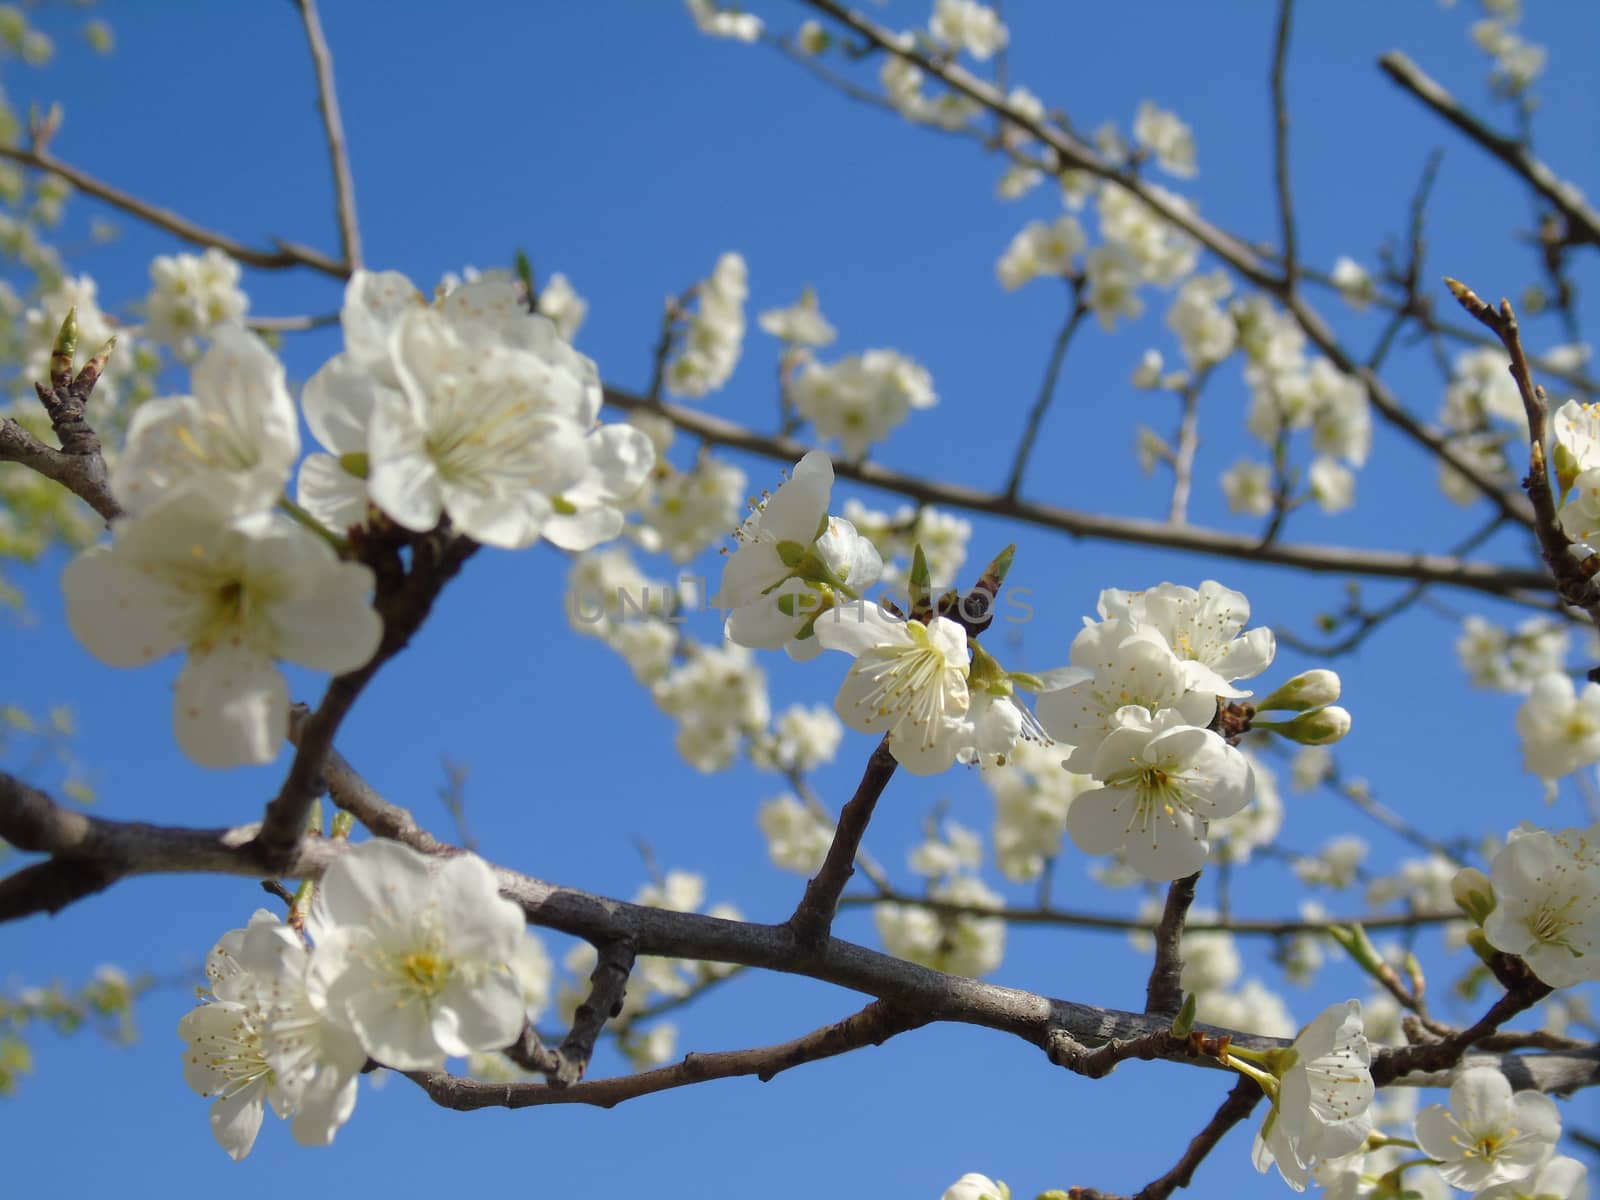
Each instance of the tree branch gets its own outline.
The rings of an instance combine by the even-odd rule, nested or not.
[[[1280,260],[1283,275],[1282,288],[1285,293],[1293,293],[1298,286],[1299,267],[1295,219],[1292,200],[1289,158],[1289,132],[1290,118],[1286,93],[1286,70],[1292,18],[1293,0],[1280,0],[1270,79],[1270,87],[1274,126],[1274,174],[1280,221],[1282,246]]]
[[[809,881],[800,902],[787,924],[797,943],[804,947],[811,947],[827,940],[842,891],[852,874],[859,847],[878,800],[897,767],[886,736],[873,751],[853,797],[843,808],[824,862],[817,875]]]
[[[102,456],[74,454],[49,447],[11,418],[0,418],[0,461],[16,462],[63,486],[83,500],[108,522],[121,515],[123,511],[110,490],[108,475]]]
[[[1162,915],[1155,931],[1155,955],[1147,985],[1145,1012],[1175,1018],[1183,1004],[1181,944],[1186,916],[1193,902],[1200,871],[1171,882]]]
[[[786,925],[763,925],[631,904],[496,868],[502,894],[519,904],[531,924],[587,940],[596,945],[630,938],[636,953],[734,964],[815,979],[871,996],[922,1021],[954,1021],[1004,1032],[1047,1051],[1064,1035],[1090,1051],[1116,1041],[1154,1048],[1153,1034],[1169,1039],[1157,1058],[1204,1068],[1226,1069],[1212,1059],[1196,1058],[1185,1041],[1170,1038],[1170,1018],[1097,1007],[944,973],[831,937],[815,947],[803,947]],[[0,922],[62,907],[46,886],[76,872],[101,872],[105,881],[66,902],[133,875],[201,872],[259,878],[261,862],[252,844],[255,826],[218,829],[185,829],[106,820],[59,807],[45,795],[0,772],[0,838],[54,857],[0,881]],[[1381,1082],[1434,1087],[1449,1081],[1441,1072],[1457,1066],[1494,1065],[1525,1086],[1558,1093],[1600,1085],[1600,1049],[1462,1056],[1462,1051],[1549,992],[1532,988],[1504,998],[1479,1024],[1441,1043],[1375,1051],[1373,1071]],[[285,875],[315,880],[349,847],[346,841],[304,835],[293,848]],[[1197,1024],[1199,1034],[1256,1049],[1284,1048],[1289,1041]],[[54,875],[17,883],[23,875],[55,867]]]
[[[415,1072],[407,1074],[440,1106],[461,1111],[491,1107],[520,1108],[551,1104],[586,1104],[607,1108],[638,1097],[716,1079],[754,1075],[765,1083],[784,1071],[885,1041],[925,1023],[925,1019],[907,1014],[877,1000],[844,1020],[781,1044],[747,1050],[689,1054],[678,1064],[629,1076],[577,1083],[567,1087],[528,1083],[494,1084],[459,1078],[440,1072]]]
[[[334,79],[332,59],[326,43],[314,0],[295,0],[303,21],[317,81],[319,111],[322,117],[336,195],[336,217],[340,236],[342,264],[347,273],[362,266],[362,250],[354,196],[354,188]]]
[[[1587,205],[1579,189],[1556,176],[1550,168],[1532,155],[1521,141],[1495,131],[1469,112],[1442,86],[1400,51],[1391,51],[1380,57],[1378,65],[1394,82],[1508,167],[1548,200],[1567,219],[1569,240],[1600,245],[1600,213]]]
[[[170,210],[143,201],[43,152],[0,144],[0,157],[51,173],[71,183],[75,188],[184,241],[203,247],[220,249],[241,263],[263,269],[284,269],[304,266],[340,280],[347,279],[349,272],[344,265],[309,247],[274,239],[275,250],[265,251],[250,247],[228,236],[198,225]]]
[[[1460,560],[1446,556],[1278,542],[1262,547],[1259,537],[1128,517],[1116,517],[1004,496],[958,484],[903,473],[869,462],[839,462],[834,463],[836,476],[902,495],[916,502],[993,515],[1079,537],[1136,545],[1150,545],[1207,555],[1294,567],[1311,572],[1433,582],[1504,597],[1531,590],[1547,597],[1548,579],[1543,571]],[[676,427],[709,443],[733,448],[792,464],[812,448],[796,439],[762,434],[717,416],[666,402],[656,404],[642,396],[608,385],[605,389],[605,402],[624,411],[653,411],[671,420]]]
[[[1081,300],[1082,286],[1081,276],[1071,279],[1071,309],[1053,344],[1039,392],[1028,414],[1003,494],[1009,500],[1017,496],[1044,417],[1056,393],[1060,373],[1066,353],[1073,337],[1089,310]]]
[[[558,1052],[560,1064],[551,1082],[558,1087],[567,1087],[581,1080],[591,1058],[598,1037],[606,1022],[620,1013],[625,999],[627,981],[633,969],[636,955],[632,939],[623,937],[598,945],[597,963],[590,976],[591,991],[576,1011],[572,1026]]]

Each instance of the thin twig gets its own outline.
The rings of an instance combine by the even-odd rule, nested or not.
[[[1441,85],[1400,51],[1390,51],[1379,58],[1379,66],[1395,82],[1508,167],[1553,204],[1568,221],[1568,239],[1600,245],[1600,213],[1587,205],[1579,189],[1557,177],[1551,169],[1533,156],[1519,140],[1495,131],[1469,112]]]
[[[1145,1012],[1155,1015],[1177,1016],[1183,1002],[1181,944],[1186,916],[1193,902],[1200,871],[1171,882],[1161,918],[1155,930],[1155,947],[1154,960],[1147,983]]]
[[[927,1019],[908,1015],[879,1000],[841,1021],[788,1042],[748,1050],[689,1054],[678,1064],[633,1075],[579,1083],[566,1087],[528,1083],[496,1084],[458,1078],[442,1072],[412,1072],[407,1075],[443,1107],[463,1111],[491,1107],[520,1108],[552,1104],[586,1104],[606,1108],[642,1096],[717,1079],[754,1075],[764,1083],[792,1068],[880,1043],[925,1023]]]
[[[362,266],[362,249],[354,193],[354,187],[335,84],[331,54],[328,48],[314,0],[294,0],[301,15],[316,76],[318,95],[318,107],[322,117],[336,195],[336,216],[339,232],[343,264],[350,272]]]
[[[275,250],[256,249],[218,232],[205,228],[170,210],[149,203],[111,186],[48,154],[15,146],[0,145],[0,157],[51,173],[71,183],[76,189],[194,245],[220,249],[241,263],[263,269],[284,269],[304,266],[340,280],[348,278],[349,269],[321,252],[295,243],[274,239]]]
[[[1289,133],[1290,117],[1286,93],[1287,60],[1292,18],[1293,0],[1280,0],[1270,78],[1270,87],[1274,124],[1274,175],[1280,222],[1282,244],[1280,262],[1283,274],[1282,286],[1285,293],[1293,293],[1298,287],[1299,267],[1296,228],[1291,189],[1291,173],[1289,161]]]
[[[1016,451],[1003,495],[1010,500],[1017,496],[1044,417],[1055,395],[1060,373],[1066,353],[1073,337],[1089,310],[1082,300],[1082,277],[1071,278],[1071,305],[1069,313],[1054,341],[1040,389],[1030,410]]]
[[[787,926],[801,946],[814,946],[828,939],[840,896],[852,873],[859,848],[878,799],[894,773],[897,765],[885,736],[872,753],[852,799],[843,808],[824,862],[817,875],[809,881],[801,899]]]
[[[1300,568],[1310,572],[1435,582],[1504,597],[1548,589],[1548,576],[1539,570],[1458,560],[1438,555],[1279,542],[1263,547],[1256,536],[1065,508],[893,470],[873,462],[835,462],[836,476],[902,495],[915,502],[992,515],[1078,537],[1165,548]],[[604,392],[606,404],[625,411],[654,411],[668,418],[678,428],[713,445],[727,446],[788,463],[797,462],[811,447],[795,439],[762,434],[715,415],[666,402],[654,403],[644,396],[608,385]]]
[[[631,939],[620,938],[598,945],[597,962],[590,976],[590,991],[575,1013],[572,1025],[558,1052],[562,1062],[552,1083],[563,1088],[578,1083],[586,1070],[599,1035],[606,1022],[620,1013],[626,994],[626,986],[636,959],[635,945]]]
[[[854,908],[885,903],[922,908],[941,916],[967,916],[997,918],[1014,924],[1078,928],[1105,932],[1154,934],[1159,923],[1145,919],[1042,906],[1026,908],[1012,907],[995,908],[935,899],[898,892],[875,895],[848,895],[841,898],[840,908]],[[1224,932],[1240,936],[1284,937],[1302,934],[1326,934],[1330,927],[1357,924],[1369,929],[1403,930],[1463,921],[1460,911],[1448,912],[1378,913],[1313,920],[1300,918],[1207,920],[1187,921],[1184,928],[1189,933]]]
[[[1207,1124],[1195,1137],[1172,1168],[1138,1192],[1134,1200],[1165,1200],[1175,1190],[1188,1186],[1196,1169],[1230,1130],[1249,1116],[1262,1097],[1259,1086],[1249,1078],[1241,1077]]]

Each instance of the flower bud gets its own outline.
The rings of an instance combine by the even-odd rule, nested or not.
[[[1469,867],[1458,870],[1451,883],[1452,897],[1457,905],[1474,923],[1481,925],[1496,906],[1497,901],[1491,881],[1482,871]]]
[[[1251,728],[1267,730],[1304,745],[1327,745],[1338,741],[1347,735],[1351,726],[1351,716],[1343,707],[1330,706],[1310,712],[1306,712],[1287,722],[1267,722],[1256,720]]]
[[[1299,674],[1282,684],[1256,705],[1257,711],[1287,711],[1302,712],[1332,704],[1339,699],[1341,687],[1339,676],[1331,670],[1316,669]]]

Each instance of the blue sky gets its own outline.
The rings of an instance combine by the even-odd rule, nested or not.
[[[1056,287],[1001,292],[993,262],[1022,223],[1060,211],[1048,190],[1011,205],[993,198],[998,165],[970,146],[840,98],[768,50],[705,40],[677,3],[431,5],[400,0],[384,6],[330,2],[323,17],[338,69],[368,262],[430,284],[445,270],[500,265],[525,246],[542,274],[564,271],[592,305],[577,343],[615,384],[643,387],[663,297],[703,277],[726,249],[749,261],[752,316],[813,286],[841,336],[834,353],[893,346],[928,366],[941,399],[875,452],[888,465],[982,486],[999,485],[1064,307]],[[148,998],[134,1048],[40,1036],[37,1073],[0,1115],[0,1177],[15,1188],[164,1197],[175,1185],[267,1197],[299,1180],[410,1195],[513,1185],[555,1195],[933,1196],[965,1170],[1005,1177],[1022,1195],[1075,1183],[1130,1192],[1169,1165],[1229,1085],[1218,1075],[1133,1063],[1094,1085],[1051,1068],[1029,1047],[971,1029],[937,1027],[769,1082],[731,1081],[637,1101],[609,1113],[562,1107],[464,1116],[437,1110],[403,1079],[364,1089],[355,1117],[329,1151],[303,1151],[272,1121],[244,1165],[225,1159],[177,1068],[181,987]],[[780,782],[743,767],[704,777],[674,756],[671,728],[605,647],[569,636],[561,610],[565,563],[544,549],[478,555],[410,652],[383,672],[339,740],[374,785],[443,830],[441,757],[468,763],[471,826],[490,857],[538,876],[627,897],[646,880],[635,841],[761,921],[785,917],[802,883],[768,864],[754,813]],[[173,3],[104,6],[120,44],[105,61],[69,42],[48,74],[9,74],[12,97],[63,98],[68,117],[54,151],[121,187],[255,244],[277,235],[334,249],[332,205],[310,71],[291,6]],[[1303,259],[1324,268],[1399,234],[1426,152],[1447,146],[1429,217],[1427,276],[1458,275],[1488,294],[1520,295],[1538,264],[1506,234],[1527,224],[1528,205],[1503,170],[1446,132],[1377,71],[1377,55],[1398,47],[1484,112],[1486,61],[1466,35],[1476,10],[1458,5],[1302,5],[1291,60],[1295,184]],[[1209,218],[1256,241],[1275,239],[1266,80],[1273,19],[1268,5],[1095,5],[1012,0],[1010,73],[1086,129],[1112,119],[1125,131],[1146,96],[1195,127],[1201,174],[1187,190]],[[1468,691],[1451,647],[1461,613],[1511,614],[1471,595],[1446,594],[1337,663],[1357,725],[1340,761],[1419,825],[1443,834],[1501,832],[1523,819],[1573,825],[1584,812],[1572,787],[1550,811],[1518,761],[1510,698]],[[0,626],[7,650],[3,701],[74,704],[105,815],[200,825],[252,820],[282,768],[209,774],[174,749],[166,689],[176,667],[114,672],[89,658],[62,626],[56,560],[24,575],[34,624]],[[1127,383],[1146,345],[1176,352],[1153,295],[1145,319],[1111,337],[1087,329],[1074,348],[1030,473],[1030,496],[1089,510],[1161,517],[1166,487],[1139,474],[1131,450],[1136,422],[1171,429],[1176,406]],[[1310,635],[1314,614],[1342,603],[1342,580],[1066,539],[974,520],[973,561],[1018,541],[1014,582],[1034,589],[1037,614],[1010,652],[1033,668],[1056,665],[1100,589],[1218,578],[1250,595],[1258,620]],[[60,915],[0,928],[0,984],[82,979],[102,961],[168,976],[190,966],[264,899],[251,880],[137,880]],[[1286,538],[1437,552],[1479,520],[1439,498],[1428,462],[1381,432],[1351,514],[1295,514]],[[1537,142],[1555,168],[1597,195],[1600,15],[1577,4],[1536,8],[1523,32],[1552,48]],[[859,998],[805,980],[741,978],[680,1016],[680,1049],[722,1049],[783,1040],[853,1011]],[[1146,962],[1114,934],[1017,930],[995,980],[1085,1002],[1138,1007]],[[903,859],[932,806],[987,832],[993,805],[974,777],[893,781],[868,845],[909,886]],[[1225,511],[1215,477],[1243,451],[1244,385],[1231,365],[1207,396],[1193,520],[1227,529],[1253,528]],[[174,244],[119,217],[124,236],[79,258],[112,309],[143,297],[149,258]],[[739,372],[704,408],[762,429],[776,424],[775,345],[753,323]],[[1405,850],[1330,796],[1289,796],[1283,844],[1306,850],[1341,832],[1369,836],[1380,867]],[[335,311],[340,286],[303,273],[249,277],[256,314]],[[1255,1176],[1241,1130],[1201,1169],[1196,1195],[1282,1195],[1283,1183]],[[801,668],[775,655],[766,664],[775,704],[829,699],[843,669],[830,659]],[[1293,879],[1269,864],[1234,881],[1241,914],[1290,915]],[[1413,411],[1431,419],[1443,390],[1424,350],[1397,357],[1388,381]],[[1069,849],[1055,891],[1064,906],[1128,911],[1137,897],[1099,891]],[[1339,964],[1286,997],[1299,1019],[1367,987]],[[816,785],[835,807],[849,793],[872,742],[852,734]],[[290,377],[303,380],[339,345],[335,330],[289,341]],[[1319,306],[1360,351],[1380,324],[1321,296]],[[777,484],[779,463],[736,456],[754,491]],[[923,4],[875,9],[890,24],[922,24]],[[839,932],[875,944],[869,920],[857,909]],[[1552,321],[1529,322],[1533,348],[1563,340]],[[758,10],[791,29],[801,6],[772,3]],[[1525,562],[1523,546],[1501,538],[1492,553]],[[895,498],[841,488],[883,508]],[[1284,651],[1282,675],[1309,664]]]

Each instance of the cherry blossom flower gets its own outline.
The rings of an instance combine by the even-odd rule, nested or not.
[[[223,767],[271,761],[283,746],[288,729],[288,686],[273,662],[279,659],[335,674],[362,667],[377,649],[383,626],[367,601],[374,583],[368,567],[338,560],[324,540],[269,512],[230,518],[226,504],[207,490],[188,489],[145,514],[116,522],[113,542],[84,551],[62,573],[69,627],[91,653],[112,666],[143,666],[182,648],[189,657],[177,682],[174,710],[176,736],[185,754],[201,765]]]
[[[1536,679],[1525,702],[1516,714],[1516,727],[1521,737],[1525,769],[1548,781],[1554,781],[1600,759],[1600,684],[1586,683],[1580,692],[1564,672],[1551,670]]]
[[[1361,1147],[1373,1127],[1369,1109],[1376,1094],[1370,1072],[1370,1049],[1364,1033],[1360,1002],[1351,1000],[1323,1011],[1295,1040],[1289,1051],[1270,1051],[1258,1056],[1250,1052],[1230,1051],[1235,1067],[1262,1083],[1273,1103],[1255,1140],[1252,1157],[1257,1170],[1263,1172],[1276,1163],[1281,1176],[1295,1191],[1304,1191],[1313,1166],[1352,1153]],[[1263,1058],[1270,1075],[1237,1060],[1251,1061]]]
[[[1475,1192],[1494,1185],[1524,1179],[1539,1169],[1551,1155],[1562,1126],[1555,1102],[1538,1091],[1527,1090],[1513,1094],[1510,1082],[1494,1067],[1473,1067],[1459,1073],[1449,1090],[1449,1106],[1433,1104],[1417,1115],[1415,1136],[1422,1151],[1437,1160],[1437,1170],[1455,1188]]]
[[[1065,761],[1068,770],[1091,774],[1100,743],[1121,723],[1120,712],[1132,705],[1154,712],[1174,707],[1182,717],[1181,724],[1204,728],[1216,714],[1216,694],[1189,688],[1190,666],[1177,657],[1159,628],[1115,616],[1085,627],[1072,642],[1069,667],[1061,677],[1068,684],[1040,695],[1036,705],[1041,725],[1052,738],[1073,749]],[[1109,593],[1114,606],[1124,593]]]
[[[308,923],[315,945],[306,974],[311,1002],[318,1012],[353,1029],[369,1055],[394,1069],[414,1070],[440,1067],[447,1057],[504,1048],[520,1035],[525,1013],[523,990],[513,966],[525,935],[522,910],[499,895],[493,870],[478,857],[466,854],[435,862],[403,844],[381,840],[360,844],[335,862],[323,876]]]
[[[1588,1200],[1587,1167],[1577,1160],[1566,1156],[1553,1156],[1535,1171],[1519,1179],[1492,1185],[1476,1193],[1474,1200]]]
[[[281,1117],[293,1117],[291,1129],[297,1143],[326,1146],[353,1110],[359,1073],[367,1055],[351,1031],[325,1020],[311,1008],[305,985],[306,947],[275,915],[259,909],[247,927],[225,934],[208,957],[205,969],[213,999],[183,1016],[178,1031],[185,1041],[184,1068],[186,1082],[203,1096],[215,1097],[210,1116],[213,1135],[235,1160],[244,1158],[253,1146],[268,1102]]]
[[[1506,846],[1496,855],[1489,869],[1495,904],[1484,922],[1484,935],[1495,948],[1523,957],[1538,977],[1553,987],[1569,987],[1583,981],[1600,979],[1600,825],[1586,831],[1573,828],[1554,833],[1532,829],[1513,832]]]
[[[837,332],[821,313],[817,295],[812,288],[806,287],[795,304],[787,308],[769,310],[759,315],[758,322],[762,330],[792,346],[821,347],[831,344],[836,338]]]
[[[1189,725],[1177,709],[1165,709],[1154,716],[1136,705],[1119,712],[1116,725],[1099,744],[1089,772],[1103,785],[1078,794],[1068,814],[1067,831],[1081,850],[1094,855],[1121,851],[1129,867],[1147,878],[1163,882],[1191,874],[1203,866],[1210,848],[1206,838],[1209,819],[1231,816],[1246,807],[1253,793],[1253,778],[1248,761],[1216,733]]]
[[[127,443],[110,478],[113,492],[128,512],[142,513],[181,487],[199,487],[230,511],[241,513],[271,508],[279,498],[299,452],[299,418],[286,388],[283,366],[259,338],[236,325],[217,329],[211,346],[192,371],[193,395],[154,399],[137,408],[130,423]]]
[[[810,451],[796,467],[793,476],[759,506],[734,534],[738,544],[724,567],[721,586],[712,604],[730,610],[726,634],[735,642],[751,648],[778,648],[800,635],[839,596],[856,599],[882,575],[882,562],[875,546],[847,520],[827,516],[827,508],[834,476],[831,462],[822,451]]]
[[[961,625],[939,616],[927,624],[890,617],[875,605],[856,603],[833,609],[815,624],[815,639],[825,648],[845,651],[857,657],[838,692],[835,707],[844,723],[857,731],[887,734],[894,758],[916,775],[934,774],[950,768],[962,746],[961,723],[944,718],[965,716],[969,705],[967,637]]]
[[[1140,628],[1155,629],[1183,663],[1188,688],[1226,697],[1248,696],[1250,692],[1232,687],[1232,681],[1257,676],[1270,665],[1275,655],[1275,639],[1270,629],[1264,626],[1245,631],[1251,607],[1244,595],[1208,579],[1198,590],[1168,583],[1137,593],[1108,588],[1100,594],[1098,609],[1102,618],[1123,618]]]
[[[941,1200],[1011,1200],[1011,1191],[1007,1185],[977,1173],[966,1173],[943,1193]]]

